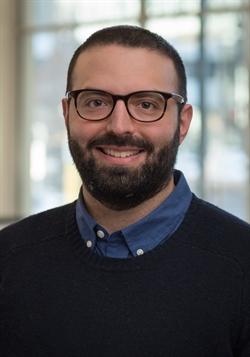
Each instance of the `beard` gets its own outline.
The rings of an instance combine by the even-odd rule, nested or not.
[[[110,209],[118,211],[127,210],[135,207],[147,200],[153,197],[168,185],[172,177],[178,151],[180,134],[179,124],[172,140],[158,151],[155,151],[154,146],[148,141],[140,138],[127,135],[120,137],[113,134],[107,134],[96,138],[88,142],[86,149],[83,149],[78,142],[71,137],[68,129],[68,142],[71,155],[84,185],[90,194],[103,205]],[[101,145],[132,146],[145,150],[147,154],[145,161],[136,168],[129,168],[125,166],[116,166],[98,165],[94,156],[91,151],[92,147]]]

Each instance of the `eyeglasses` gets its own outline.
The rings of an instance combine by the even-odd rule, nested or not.
[[[137,91],[124,96],[118,95],[113,95],[104,91],[92,89],[93,90],[84,89],[68,91],[66,95],[67,99],[74,98],[74,102],[77,113],[83,119],[91,121],[98,121],[103,120],[109,116],[110,116],[113,111],[118,100],[122,100],[125,104],[127,111],[132,118],[140,122],[154,122],[160,120],[166,111],[168,99],[172,98],[180,104],[184,104],[184,99],[180,94],[152,91]]]

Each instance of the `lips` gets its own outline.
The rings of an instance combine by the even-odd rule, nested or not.
[[[125,151],[120,151],[109,149],[102,149],[103,152],[107,155],[119,158],[123,158],[132,156],[136,155],[141,151],[137,150],[131,151],[133,150]]]
[[[149,155],[154,152],[154,146],[148,141],[144,139],[134,136],[128,135],[118,136],[112,133],[109,133],[104,135],[94,138],[88,142],[87,146],[87,150],[92,151],[93,149],[100,150],[104,154],[111,158],[127,158],[135,156],[143,152],[147,153]]]

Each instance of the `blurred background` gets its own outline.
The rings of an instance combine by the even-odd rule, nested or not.
[[[72,201],[78,197],[80,182],[68,151],[66,135],[61,107],[61,100],[65,95],[67,67],[75,49],[92,33],[101,28],[118,24],[129,24],[142,26],[161,35],[176,47],[183,59],[186,67],[188,79],[188,100],[194,107],[194,116],[188,137],[181,146],[176,167],[184,172],[194,193],[245,220],[250,222],[249,186],[249,135],[250,39],[250,0],[170,0],[162,1],[148,0],[100,1],[20,0],[5,1],[1,0],[0,11],[1,40],[0,57],[0,211],[0,223],[4,225],[31,214]]]

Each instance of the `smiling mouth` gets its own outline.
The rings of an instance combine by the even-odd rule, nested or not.
[[[140,150],[132,151],[119,151],[108,149],[102,149],[102,152],[106,154],[107,155],[119,158],[123,158],[136,155],[140,152]]]

